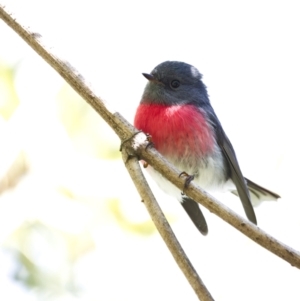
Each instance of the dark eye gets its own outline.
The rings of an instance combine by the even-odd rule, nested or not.
[[[172,80],[170,84],[172,88],[177,89],[180,85],[180,81],[178,80],[173,80],[173,82]]]

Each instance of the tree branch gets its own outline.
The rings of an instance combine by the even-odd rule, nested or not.
[[[154,196],[141,170],[137,157],[130,157],[129,159],[125,147],[122,152],[123,161],[144,203],[157,229],[170,251],[178,265],[194,290],[199,299],[205,301],[210,301],[214,300],[202,281],[182,248],[165,217]]]
[[[124,119],[121,115],[110,108],[98,97],[93,92],[79,72],[68,63],[56,55],[42,43],[40,34],[31,32],[16,21],[16,19],[9,13],[5,9],[0,3],[0,17],[14,30],[47,62],[82,96],[100,115],[115,131],[121,140],[132,136],[136,131],[134,127]],[[170,227],[154,197],[140,169],[139,164],[136,158],[127,161],[128,154],[125,147],[122,153],[126,167],[136,186],[153,221],[178,265],[194,290],[199,299],[205,301],[212,301],[214,300],[207,289],[184,252]]]
[[[279,241],[255,225],[237,214],[229,208],[220,202],[198,186],[191,182],[188,187],[184,191],[184,193],[195,201],[207,208],[211,212],[215,214],[257,243],[268,250],[289,263],[293,266],[300,268],[300,253]],[[145,133],[141,133],[136,135],[132,144],[128,146],[129,150],[126,150],[131,154],[136,153],[138,157],[143,159],[156,169],[178,188],[183,190],[185,182],[182,178],[179,178],[180,171],[173,166],[159,153],[153,148],[149,147],[145,151],[145,145],[147,145],[147,139]],[[144,144],[139,145],[139,144],[142,139],[144,139]],[[140,139],[139,135],[144,135],[144,137]]]
[[[0,17],[15,31],[46,61],[91,105],[114,130],[121,140],[128,138],[138,131],[118,113],[109,108],[100,98],[96,96],[79,72],[68,63],[55,54],[53,50],[43,45],[40,34],[29,31],[19,24],[14,17],[7,13],[4,7],[0,4]],[[222,204],[195,185],[192,182],[185,191],[187,195],[230,224],[244,234],[262,246],[299,269],[300,267],[300,254],[296,251],[280,242],[260,229],[255,225],[240,217],[231,210]],[[124,148],[128,154],[136,155],[147,162],[162,174],[178,188],[183,189],[185,180],[178,177],[180,171],[169,163],[154,149],[150,147],[145,150],[146,136],[140,132],[131,142],[126,143]],[[138,143],[137,139],[144,141],[144,143]],[[151,219],[157,219],[154,214]]]

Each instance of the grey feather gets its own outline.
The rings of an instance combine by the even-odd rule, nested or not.
[[[217,141],[222,150],[223,153],[228,163],[230,171],[230,176],[236,187],[245,212],[249,220],[256,224],[257,224],[255,213],[253,207],[251,203],[249,192],[246,183],[239,166],[234,150],[227,136],[220,125],[217,132]]]
[[[251,202],[253,206],[258,206],[261,202],[266,201],[275,201],[281,197],[277,194],[257,184],[246,178],[245,178],[248,188],[250,194]],[[230,192],[238,196],[238,194],[236,190]]]
[[[186,196],[184,196],[183,195],[181,204],[197,228],[203,235],[207,235],[208,231],[208,227],[204,216],[199,206],[195,201],[190,198]]]

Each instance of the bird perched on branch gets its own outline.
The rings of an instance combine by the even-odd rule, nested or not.
[[[279,195],[268,190],[243,177],[233,147],[211,105],[206,87],[202,80],[202,76],[196,68],[186,63],[175,61],[167,61],[158,65],[150,74],[142,73],[148,81],[135,115],[134,124],[136,128],[151,135],[155,148],[173,164],[187,176],[187,183],[192,180],[202,188],[209,191],[228,190],[238,195],[242,203],[246,215],[251,222],[257,223],[255,213],[252,205],[262,201],[278,199]],[[183,207],[195,225],[202,234],[206,235],[208,231],[207,224],[198,204],[184,194],[149,165],[148,171],[161,188],[167,193],[179,199]]]

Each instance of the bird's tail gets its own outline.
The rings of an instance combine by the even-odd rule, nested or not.
[[[267,201],[275,201],[279,199],[280,199],[280,195],[265,188],[260,186],[257,184],[245,178],[249,191],[252,205],[255,206],[257,206],[261,204],[262,202]],[[236,190],[232,191],[232,193],[238,196],[238,194]]]
[[[203,235],[207,235],[208,231],[208,227],[204,216],[199,206],[200,205],[190,198],[184,195],[183,197],[182,195],[182,200],[181,204],[197,228]]]
[[[275,201],[281,197],[277,194],[251,181],[246,178],[245,177],[249,191],[251,199],[253,206],[258,206],[261,202],[266,201]],[[232,192],[235,194],[236,194],[236,192]]]

